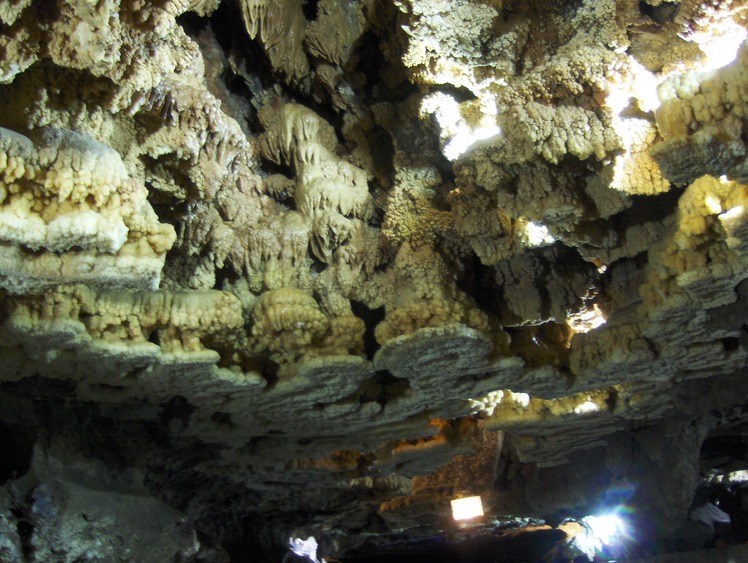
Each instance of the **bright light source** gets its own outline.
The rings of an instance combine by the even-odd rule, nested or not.
[[[708,194],[705,198],[705,204],[709,212],[713,214],[718,214],[722,212],[722,208],[720,200],[712,194]]]
[[[525,229],[527,238],[528,245],[531,247],[536,247],[549,245],[555,242],[554,238],[550,233],[548,229],[545,225],[539,224],[532,222],[528,222]]]
[[[730,220],[735,219],[742,216],[745,211],[745,207],[742,205],[738,205],[721,214],[720,217],[721,220]]]
[[[620,538],[625,532],[625,524],[617,515],[611,514],[599,516],[591,516],[587,517],[586,522],[589,526],[595,536],[605,543],[610,543]]]
[[[595,403],[590,400],[587,400],[574,408],[573,411],[577,414],[582,414],[594,412],[599,411],[599,406]]]
[[[748,470],[738,470],[730,473],[726,476],[729,483],[743,483],[748,482]]]
[[[593,304],[591,308],[581,314],[571,315],[568,319],[569,324],[577,333],[585,333],[595,329],[605,324],[606,320],[603,312],[599,308],[597,304]]]
[[[310,536],[308,539],[294,538],[289,538],[289,548],[296,555],[308,558],[315,563],[325,563],[324,559],[321,560],[317,558],[317,554],[318,544],[314,536]]]
[[[573,538],[573,542],[576,548],[581,551],[590,558],[605,551],[620,551],[621,545],[627,537],[627,528],[625,523],[617,514],[612,514],[587,516],[581,520],[584,530]]]
[[[472,519],[483,515],[484,513],[480,496],[475,496],[451,500],[451,506],[454,520],[458,521]]]

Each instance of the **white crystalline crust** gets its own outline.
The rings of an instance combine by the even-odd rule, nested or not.
[[[147,288],[157,288],[165,254],[175,238],[173,227],[160,224],[147,199],[146,189],[128,176],[124,164],[116,151],[84,135],[67,130],[47,128],[34,131],[36,142],[7,129],[0,129],[0,221],[0,286],[13,292],[26,292],[53,286],[84,282]]]

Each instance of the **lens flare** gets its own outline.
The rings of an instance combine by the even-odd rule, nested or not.
[[[574,537],[573,542],[575,548],[590,558],[616,556],[620,555],[623,551],[624,544],[629,536],[629,531],[626,523],[617,513],[610,513],[599,515],[592,515],[582,518],[580,522],[583,526],[583,531]]]

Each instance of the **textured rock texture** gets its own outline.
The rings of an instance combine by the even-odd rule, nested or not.
[[[481,494],[493,527],[561,513],[588,514],[614,489],[623,487],[651,533],[642,533],[642,546],[672,534],[685,517],[699,478],[699,448],[712,429],[742,423],[746,406],[748,353],[748,134],[748,4],[742,0],[584,0],[556,2],[501,0],[99,0],[15,1],[0,5],[0,423],[8,460],[0,468],[0,558],[35,560],[220,561],[249,549],[278,561],[290,538],[315,535],[325,558],[450,531],[449,499],[467,493]]]

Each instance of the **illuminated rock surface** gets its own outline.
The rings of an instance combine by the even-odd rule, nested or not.
[[[502,0],[106,0],[91,2],[18,0],[0,5],[0,481],[0,560],[237,561],[250,551],[258,561],[280,561],[291,539],[317,538],[319,558],[340,559],[463,541],[450,518],[450,499],[480,494],[486,516],[474,534],[491,539],[504,527],[536,526],[624,505],[634,511],[639,554],[673,545],[702,475],[714,469],[701,449],[728,430],[746,438],[748,383],[748,54],[746,1],[580,0],[569,2]],[[484,547],[486,553],[510,553],[509,543]],[[722,452],[734,469],[744,454]],[[543,555],[512,550],[513,561]]]

